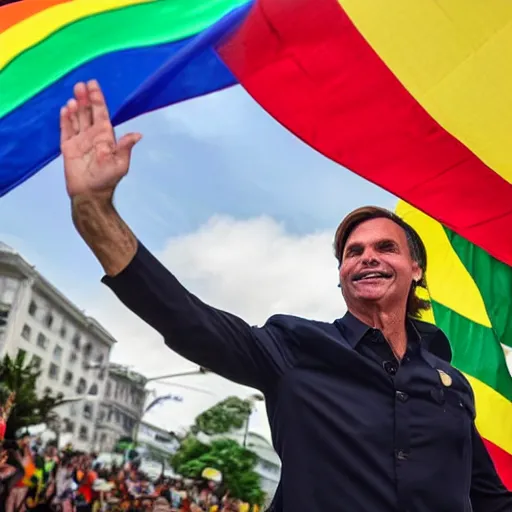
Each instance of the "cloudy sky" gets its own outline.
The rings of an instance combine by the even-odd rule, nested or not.
[[[140,131],[145,137],[135,150],[131,171],[118,190],[117,208],[139,237],[189,289],[211,304],[237,314],[252,324],[262,324],[272,313],[287,313],[329,320],[344,314],[344,306],[338,289],[336,263],[332,253],[333,232],[341,219],[351,209],[366,203],[393,208],[396,202],[394,197],[327,160],[300,142],[261,110],[240,87],[178,105],[140,118],[120,127],[119,132]],[[101,322],[118,340],[112,359],[150,376],[154,376],[191,369],[193,365],[167,349],[159,335],[126,310],[100,282],[101,269],[72,227],[63,181],[62,162],[58,160],[0,201],[0,239],[16,249],[75,303]],[[250,395],[252,390],[231,384],[217,376],[197,376],[172,380],[177,386],[154,385],[157,394],[173,392],[183,397],[183,401],[161,406],[146,418],[162,427],[174,429],[192,422],[197,413],[229,394]],[[262,405],[251,419],[251,428],[263,434],[269,433]],[[197,388],[189,391],[179,385]]]

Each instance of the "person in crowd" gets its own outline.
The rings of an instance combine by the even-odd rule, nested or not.
[[[18,468],[16,478],[11,484],[6,500],[5,508],[7,512],[23,512],[27,509],[25,501],[31,484],[31,480],[36,471],[35,461],[30,446],[31,439],[29,433],[25,431],[18,434],[16,443],[10,451],[9,463]]]

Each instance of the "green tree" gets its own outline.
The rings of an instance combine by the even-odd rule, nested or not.
[[[25,364],[25,353],[19,352],[16,358],[12,358],[7,354],[0,363],[0,403],[4,404],[11,392],[16,392],[15,404],[8,419],[5,438],[10,439],[15,437],[17,431],[25,427],[42,423],[51,423],[55,418],[54,408],[65,402],[62,394],[54,395],[47,390],[42,396],[38,396],[36,390],[36,384],[41,372],[33,362]]]
[[[198,416],[195,421],[193,432],[201,431],[209,435],[223,434],[235,430],[242,429],[251,413],[252,405],[250,401],[241,399],[235,396],[231,396],[218,403]]]
[[[173,468],[180,474],[189,478],[200,478],[203,470],[209,467],[219,470],[223,476],[223,481],[231,496],[253,504],[262,505],[264,498],[264,494],[260,486],[260,477],[254,470],[257,459],[256,455],[243,447],[235,441],[230,439],[223,439],[215,440],[209,445],[201,443],[194,436],[190,436],[182,442],[180,450],[173,457]]]

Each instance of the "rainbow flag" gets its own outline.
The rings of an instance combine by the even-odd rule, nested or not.
[[[512,262],[512,159],[510,153],[512,126],[512,2],[508,0],[24,0],[0,6],[0,196],[20,184],[59,154],[58,109],[70,96],[74,82],[96,78],[101,82],[115,125],[141,114],[240,83],[264,109],[299,138],[333,160],[382,187],[443,224],[444,228],[419,213],[408,213],[419,226],[430,248],[431,269],[429,274],[436,323],[445,329],[455,347],[455,364],[470,377],[478,400],[479,427],[502,475],[511,488],[512,429],[510,376],[504,365],[500,344],[511,345],[510,275]]]
[[[23,0],[0,7],[0,196],[24,181],[59,154],[58,113],[76,81],[97,78],[104,88],[115,125],[146,112],[240,83],[263,108],[306,143],[347,168],[407,201],[503,262],[512,265],[512,237],[503,237],[512,223],[512,160],[509,153],[512,119],[512,3],[508,0],[245,0]]]
[[[452,364],[466,375],[474,391],[477,414],[477,428],[484,439],[489,452],[502,479],[508,488],[512,490],[512,377],[507,367],[504,347],[512,348],[512,269],[428,216],[404,202],[399,202],[397,213],[418,231],[426,246],[428,263],[427,280],[432,309],[423,319],[436,324],[447,334],[452,346],[453,357]]]

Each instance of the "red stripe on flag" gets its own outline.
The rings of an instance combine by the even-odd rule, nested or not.
[[[493,461],[497,471],[501,478],[505,486],[510,490],[512,490],[512,455],[502,449],[489,441],[485,439],[483,439],[485,445]]]
[[[219,49],[220,55],[249,93],[275,118],[305,142],[332,159],[407,201],[506,263],[512,266],[512,237],[503,237],[512,224],[512,186],[489,168],[461,143],[438,125],[400,83],[358,31],[336,0],[259,0],[241,29]]]

